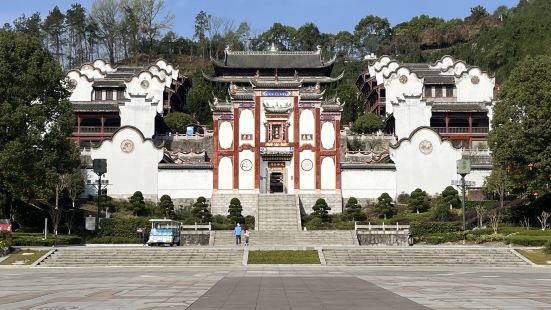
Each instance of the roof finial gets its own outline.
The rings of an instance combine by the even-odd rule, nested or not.
[[[273,41],[269,50],[271,52],[277,52],[278,50],[278,49],[274,42]]]

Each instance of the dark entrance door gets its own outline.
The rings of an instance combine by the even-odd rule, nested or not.
[[[270,174],[269,183],[269,189],[270,193],[284,193],[283,174],[280,172],[273,172]]]

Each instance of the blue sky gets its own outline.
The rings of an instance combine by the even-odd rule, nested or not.
[[[392,25],[408,20],[415,16],[422,14],[441,17],[448,19],[457,17],[462,18],[470,14],[470,8],[481,4],[491,13],[497,6],[504,5],[511,7],[517,4],[519,0],[279,0],[275,1],[255,0],[165,0],[167,9],[175,16],[173,30],[181,35],[189,37],[193,35],[194,18],[201,9],[209,14],[234,19],[236,27],[241,21],[247,21],[251,26],[253,32],[260,33],[268,28],[275,22],[279,22],[296,27],[308,22],[314,22],[322,32],[336,33],[341,30],[352,31],[357,22],[364,16],[372,14],[388,18]],[[94,0],[0,0],[0,25],[9,22],[22,14],[29,15],[39,10],[43,19],[56,4],[64,12],[72,3],[79,2],[89,10]]]

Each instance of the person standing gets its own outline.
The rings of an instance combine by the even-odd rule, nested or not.
[[[250,231],[249,231],[248,227],[245,227],[244,235],[245,237],[245,246],[248,246],[249,244]]]
[[[241,243],[241,227],[239,223],[237,223],[234,229],[234,233],[236,238],[236,245],[240,245]]]

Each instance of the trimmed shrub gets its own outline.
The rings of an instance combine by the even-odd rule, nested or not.
[[[229,212],[228,219],[233,223],[244,223],[244,219],[242,215],[242,206],[240,200],[237,198],[232,198],[228,209],[228,214]]]
[[[143,239],[138,237],[128,238],[129,237],[111,236],[103,236],[99,237],[92,237],[87,239],[86,242],[88,244],[139,244],[143,243]]]
[[[212,215],[208,208],[208,205],[205,198],[201,196],[197,200],[193,205],[192,210],[193,218],[199,223],[206,223],[211,222],[212,216]]]
[[[453,232],[451,233],[440,233],[423,236],[416,238],[416,241],[420,242],[424,242],[430,244],[438,244],[452,242],[457,242],[463,240],[463,238],[462,233],[458,232]]]
[[[431,199],[426,192],[418,188],[417,187],[410,195],[409,201],[408,202],[408,206],[412,212],[423,212],[427,211],[430,207],[431,201]]]
[[[136,231],[138,227],[148,227],[149,225],[148,218],[134,217],[136,218],[111,218],[102,220],[101,227],[99,232],[99,236],[117,237],[132,238],[137,238],[137,233]]]
[[[512,244],[516,245],[527,246],[543,246],[548,242],[549,238],[548,236],[535,236],[516,234],[517,235],[512,235],[507,237],[505,241]]]
[[[426,236],[424,235],[451,233],[460,232],[462,229],[462,222],[411,222],[410,225],[410,233],[414,236]]]
[[[493,234],[493,229],[491,234],[475,235],[477,234],[467,234],[466,238],[467,240],[468,241],[473,242],[479,244],[490,242],[504,242],[506,238],[503,234]]]
[[[323,198],[318,198],[314,206],[312,207],[313,211],[313,215],[320,218],[323,223],[329,222],[330,218],[329,214],[328,216],[328,211],[331,210],[331,209]]]
[[[543,248],[544,253],[549,254],[551,254],[551,239],[550,239],[545,243],[544,250]]]
[[[376,132],[379,130],[384,129],[385,125],[380,117],[372,113],[366,113],[366,114],[359,116],[353,124],[351,128],[352,131],[358,133],[367,134]]]
[[[386,217],[384,218],[390,217],[395,214],[395,208],[393,208],[392,203],[392,199],[388,193],[382,193],[381,196],[377,198],[377,202],[375,206],[374,210],[380,218],[381,217]]]
[[[451,186],[447,186],[441,194],[441,196],[446,206],[452,205],[453,208],[457,208],[461,207],[461,201],[459,197],[459,192],[456,190]]]
[[[249,215],[244,218],[244,220],[245,226],[250,229],[254,229],[255,227],[255,217],[251,215]]]
[[[175,215],[174,208],[174,204],[170,196],[165,194],[166,195],[161,196],[159,204],[160,209],[161,209],[166,217],[171,217],[171,218]]]
[[[55,237],[51,233],[48,238],[49,239],[43,240],[43,234],[32,234],[28,233],[26,234],[14,234],[12,241],[12,246],[53,246],[55,242]],[[69,245],[82,244],[83,242],[81,236],[71,235],[57,235],[57,245]]]
[[[132,206],[133,214],[137,216],[141,216],[145,215],[146,211],[146,208],[144,199],[143,195],[140,191],[136,191],[130,198],[129,196],[129,201]]]
[[[358,200],[354,197],[350,197],[347,202],[345,208],[345,212],[346,216],[350,219],[352,219],[355,221],[362,221],[366,219],[367,218],[363,212],[362,211],[361,206],[358,202]]]
[[[321,218],[317,216],[312,216],[310,217],[309,217],[305,225],[306,229],[309,230],[315,230],[319,228],[322,224],[323,223]]]
[[[448,221],[453,220],[454,216],[451,211],[449,207],[450,203],[444,198],[440,197],[434,200],[433,201],[432,212],[431,219],[437,221],[444,222]]]

